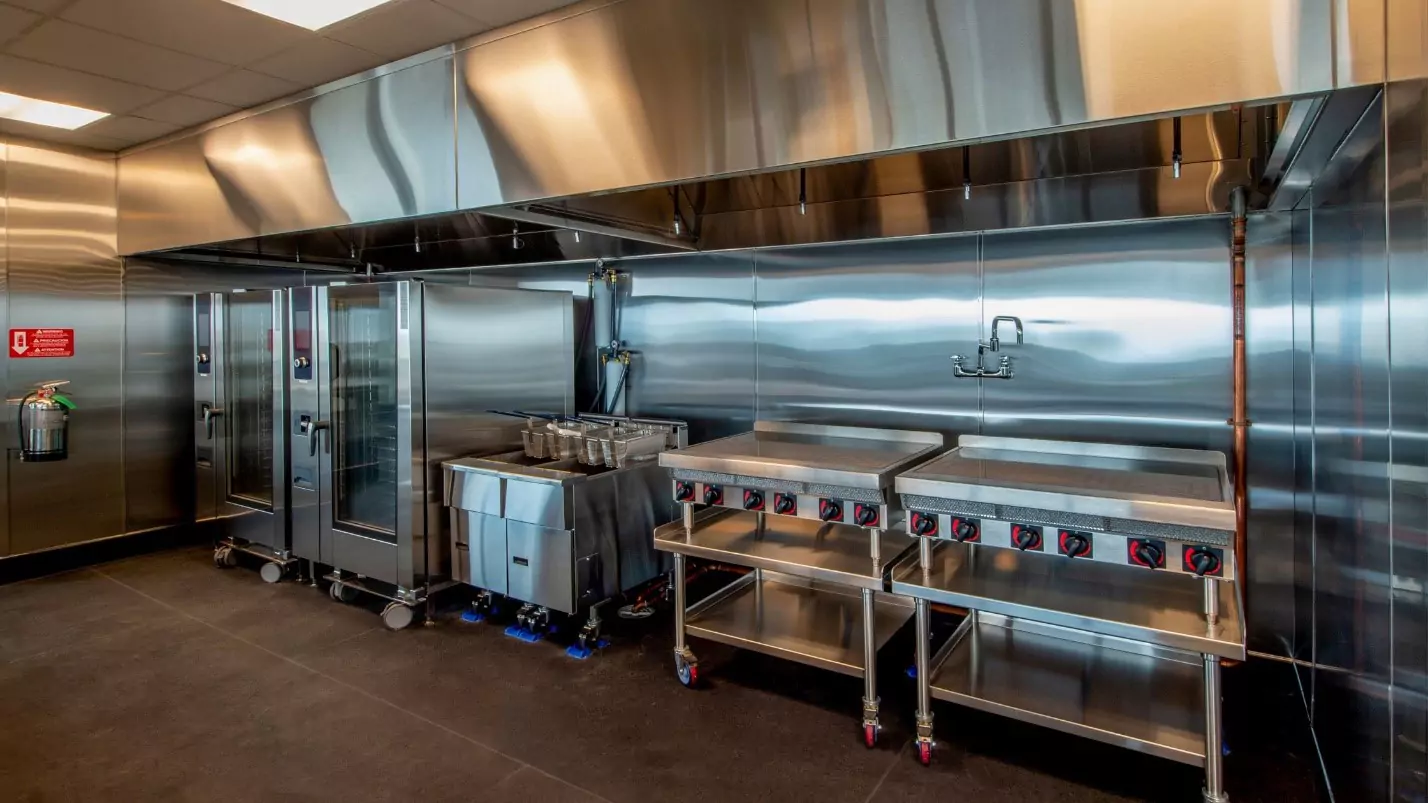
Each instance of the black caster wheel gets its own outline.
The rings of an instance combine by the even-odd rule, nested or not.
[[[339,581],[332,584],[329,588],[329,594],[333,600],[342,603],[351,603],[355,601],[360,593],[357,589],[347,585]]]
[[[687,688],[693,689],[698,688],[700,678],[696,661],[689,660],[682,656],[676,656],[676,670],[679,681]]]
[[[866,747],[870,749],[875,748],[878,742],[879,726],[873,724],[865,723],[863,726],[863,741]]]
[[[260,576],[263,581],[272,584],[278,583],[284,578],[285,572],[284,568],[278,564],[269,562],[264,564],[260,569]]]
[[[917,754],[919,762],[924,766],[930,766],[932,759],[932,744],[929,742],[923,742],[919,741],[916,745]]]
[[[381,616],[383,623],[389,630],[400,631],[410,626],[415,621],[415,610],[403,603],[393,601],[388,604],[382,612]]]
[[[238,564],[238,559],[232,547],[224,546],[215,550],[214,559],[215,566],[221,569],[235,568]]]

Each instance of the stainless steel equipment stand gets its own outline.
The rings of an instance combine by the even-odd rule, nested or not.
[[[691,688],[700,682],[699,666],[687,639],[695,636],[862,678],[864,683],[860,732],[867,747],[875,747],[881,728],[876,661],[879,649],[913,614],[911,599],[886,593],[889,564],[911,548],[905,537],[889,528],[901,513],[888,502],[895,472],[935,454],[943,441],[935,434],[759,422],[754,432],[661,455],[661,464],[673,470],[675,499],[683,505],[682,519],[655,530],[655,548],[674,554],[675,666],[680,681]],[[750,571],[691,605],[687,599],[689,556]]]
[[[1204,768],[1204,803],[1227,803],[1223,767],[1221,661],[1245,659],[1244,621],[1236,586],[1238,569],[1232,545],[1233,506],[1222,454],[1181,450],[964,437],[956,450],[901,475],[896,483],[918,551],[892,566],[891,590],[915,598],[917,695],[915,748],[920,762],[929,763],[934,749],[932,699],[936,698]],[[934,655],[930,642],[929,605],[934,602],[968,609],[969,615]]]

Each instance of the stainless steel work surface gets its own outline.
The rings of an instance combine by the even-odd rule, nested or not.
[[[1240,660],[1245,657],[1244,624],[1234,582],[1214,581],[1220,596],[1219,623],[1211,627],[1203,616],[1203,579],[1148,570],[1130,571],[1124,567],[1070,559],[1057,555],[1033,554],[1001,549],[982,549],[966,544],[943,542],[935,545],[930,573],[924,578],[916,553],[908,555],[892,567],[892,591],[943,603],[1038,621],[1118,637]]]
[[[1218,452],[1039,440],[964,436],[953,451],[897,477],[897,491],[903,494],[1151,521],[1167,524],[1233,530],[1235,525],[1233,498],[1224,456]]]
[[[757,421],[754,431],[660,454],[660,463],[663,467],[861,488],[883,488],[899,469],[932,455],[942,446],[941,434],[933,433]]]
[[[715,593],[713,605],[692,607],[685,631],[692,635],[859,677],[863,675],[862,601],[860,591],[767,571],[760,578],[753,573],[735,583],[739,586],[727,594]],[[875,596],[875,636],[878,650],[914,613],[911,601],[884,593]]]
[[[1204,764],[1204,724],[1202,664],[1197,654],[1160,652],[1146,646],[983,613],[976,619],[931,678],[931,693],[937,698],[1196,766]]]
[[[851,525],[829,524],[793,517],[767,515],[761,528],[758,513],[729,510],[709,511],[697,518],[692,534],[686,536],[683,522],[677,520],[655,529],[655,547],[660,550],[764,569],[856,587],[883,590],[886,569],[915,544],[899,531],[880,531],[880,560],[875,562],[871,555],[872,531]]]

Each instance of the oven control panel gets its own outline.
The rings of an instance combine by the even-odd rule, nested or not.
[[[914,510],[908,511],[905,523],[906,532],[912,536],[1038,553],[1067,560],[1082,560],[1123,565],[1144,570],[1172,572],[1219,579],[1233,579],[1233,561],[1227,558],[1227,548],[1165,538],[1057,527],[1043,524],[985,519],[932,511]]]
[[[813,520],[828,523],[848,524],[869,529],[882,529],[887,527],[892,513],[888,505],[769,489],[736,486],[675,479],[672,488],[674,501],[683,504],[695,504]]]

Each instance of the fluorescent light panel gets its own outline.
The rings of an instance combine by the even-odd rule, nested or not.
[[[2,92],[0,92],[0,117],[17,121],[69,130],[74,130],[109,116],[108,113]]]
[[[224,0],[231,4],[314,31],[382,5],[392,0]]]

